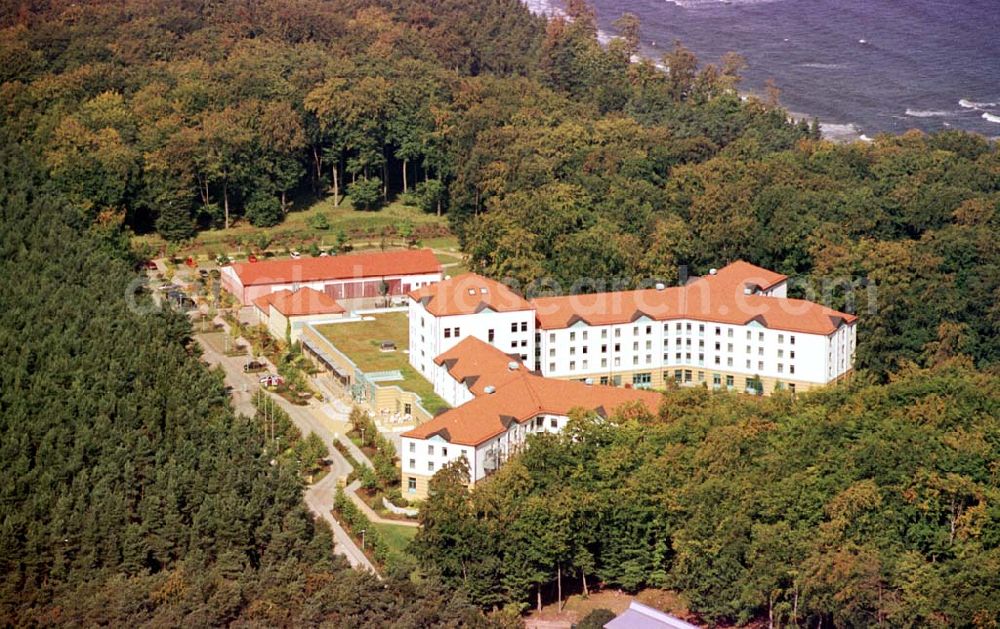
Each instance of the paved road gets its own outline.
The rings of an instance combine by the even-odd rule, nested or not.
[[[352,468],[345,458],[332,445],[335,435],[342,436],[345,430],[347,416],[341,404],[321,409],[319,404],[314,402],[306,406],[293,405],[282,398],[267,393],[285,411],[304,435],[314,431],[328,447],[328,458],[331,462],[331,472],[319,482],[309,487],[303,496],[307,505],[317,517],[321,517],[330,525],[334,535],[334,552],[344,555],[353,567],[366,569],[377,574],[373,565],[332,515],[333,502],[339,478],[348,475]],[[257,375],[243,373],[242,368],[247,360],[246,356],[229,357],[218,351],[197,334],[198,340],[204,351],[204,357],[209,363],[221,365],[224,371],[226,384],[232,388],[233,403],[236,411],[251,417],[256,413],[251,397],[259,391]]]

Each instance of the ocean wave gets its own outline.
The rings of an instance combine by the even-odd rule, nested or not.
[[[996,115],[984,112],[981,117],[988,121],[1000,124],[1000,115]]]
[[[565,16],[565,13],[562,8],[549,0],[522,0],[522,2],[531,13],[547,17]]]
[[[936,117],[949,116],[953,112],[936,110],[914,110],[908,108],[905,112],[906,116],[921,118]]]
[[[666,0],[679,7],[687,9],[693,9],[717,7],[720,5],[750,5],[770,3],[781,1],[779,0]]]
[[[845,67],[845,64],[833,63],[802,63],[801,66],[804,67],[818,69],[840,69]]]
[[[965,99],[961,99],[957,102],[961,107],[969,109],[980,109],[997,106],[997,102],[978,102],[972,101]]]

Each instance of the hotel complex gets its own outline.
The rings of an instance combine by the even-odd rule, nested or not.
[[[608,293],[538,298],[528,302],[500,283],[467,273],[409,292],[409,361],[453,408],[403,435],[401,455],[404,492],[424,497],[429,479],[446,462],[465,456],[473,483],[497,468],[531,433],[560,431],[573,407],[604,416],[625,403],[637,403],[655,412],[659,397],[643,389],[667,387],[668,383],[765,394],[784,388],[793,392],[838,381],[851,372],[856,342],[856,317],[807,301],[787,297],[787,277],[740,261],[678,286]]]
[[[838,380],[851,371],[856,340],[856,317],[811,302],[786,297],[787,277],[744,262],[737,262],[680,286],[597,294],[547,297],[526,301],[499,283],[473,274],[461,275],[411,292],[409,303],[410,331],[410,364],[432,381],[434,359],[466,337],[474,336],[507,353],[518,355],[529,369],[536,369],[542,376],[640,388],[663,388],[670,382],[768,394],[781,387],[799,391]]]

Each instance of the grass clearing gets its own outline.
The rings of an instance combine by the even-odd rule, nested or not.
[[[390,556],[394,558],[399,556],[408,554],[407,547],[418,531],[418,527],[396,525],[381,523],[373,523],[372,526],[377,529],[381,537],[385,542],[389,549]]]
[[[424,243],[439,242],[446,248],[457,248],[457,238],[449,235],[447,218],[429,214],[397,200],[376,211],[355,210],[348,199],[343,200],[339,207],[334,207],[331,197],[317,199],[308,198],[298,201],[280,224],[265,228],[255,227],[241,219],[228,229],[211,229],[199,232],[189,244],[180,248],[179,253],[190,255],[212,255],[224,252],[229,253],[244,250],[248,244],[255,245],[264,237],[270,242],[270,248],[306,249],[312,242],[325,249],[336,245],[338,231],[343,231],[351,242],[366,242],[376,247],[385,231],[396,234],[402,225],[410,224],[418,236],[423,235]],[[134,237],[135,244],[150,247],[158,251],[165,251],[169,244],[157,234],[148,234]],[[329,226],[325,229],[318,229],[314,225],[317,215],[324,215]],[[402,238],[395,236],[390,239],[393,244],[402,244]]]
[[[420,396],[423,406],[433,414],[450,406],[434,392],[431,384],[408,363],[408,355],[404,352],[408,347],[408,321],[406,312],[392,312],[373,316],[372,320],[356,322],[329,324],[316,326],[317,331],[328,339],[334,346],[353,360],[359,369],[367,373],[381,371],[399,370],[405,380],[383,383],[387,385],[397,385]],[[393,341],[396,345],[396,351],[382,352],[379,345],[384,341]]]

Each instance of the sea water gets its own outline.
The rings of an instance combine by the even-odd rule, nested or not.
[[[642,21],[642,55],[658,61],[678,39],[704,62],[715,62],[728,50],[742,54],[748,63],[742,90],[761,93],[770,78],[780,87],[780,101],[789,111],[820,118],[827,137],[869,137],[880,132],[898,133],[914,127],[928,132],[951,128],[973,131],[991,137],[1000,136],[1000,0],[590,0],[596,10],[603,40],[616,32],[611,23],[625,11],[637,14]],[[561,11],[561,0],[525,0],[533,11],[552,14]]]

